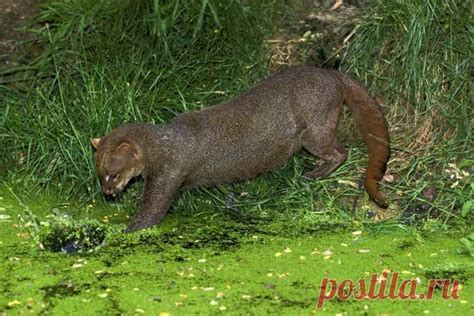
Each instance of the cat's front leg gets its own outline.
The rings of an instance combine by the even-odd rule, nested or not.
[[[145,179],[145,187],[142,205],[139,211],[134,217],[125,232],[130,232],[153,226],[159,223],[166,214],[172,202],[183,182],[182,177],[180,177],[175,173],[168,172],[157,175],[153,174],[147,175]]]

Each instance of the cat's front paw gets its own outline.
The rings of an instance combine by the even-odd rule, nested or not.
[[[151,227],[155,225],[154,223],[149,223],[145,221],[134,221],[128,225],[128,227],[123,231],[126,233],[130,233],[143,229]]]
[[[130,233],[139,230],[151,227],[157,225],[160,221],[163,218],[164,214],[156,212],[150,211],[141,211],[133,218],[131,223],[129,225],[125,230],[126,233]]]
[[[126,228],[124,229],[124,233],[131,233],[141,229],[143,229],[143,227],[139,227],[138,225],[131,224]]]

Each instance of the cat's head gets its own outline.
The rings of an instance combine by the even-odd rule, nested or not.
[[[92,138],[91,142],[96,151],[95,155],[96,169],[102,185],[102,193],[105,195],[114,195],[122,191],[130,180],[132,178],[141,174],[144,168],[143,156],[138,145],[134,142],[130,140],[120,140],[114,139],[114,134],[112,133],[101,138]]]

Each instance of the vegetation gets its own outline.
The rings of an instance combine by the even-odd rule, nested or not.
[[[2,155],[7,158],[9,181],[20,183],[30,192],[44,194],[44,188],[55,188],[64,198],[80,198],[85,202],[100,197],[89,138],[102,135],[124,122],[143,121],[162,124],[179,113],[218,103],[247,88],[265,75],[267,58],[265,39],[272,33],[272,20],[282,8],[270,2],[243,4],[237,1],[220,2],[140,1],[78,1],[48,1],[36,21],[42,26],[37,30],[42,53],[26,67],[16,69],[15,83],[3,88],[5,109],[2,121]],[[405,217],[441,217],[441,227],[449,220],[465,222],[463,217],[471,218],[470,209],[461,215],[463,205],[470,204],[469,170],[472,166],[472,111],[469,105],[469,60],[471,56],[469,14],[463,3],[438,1],[401,3],[380,0],[375,2],[368,14],[362,21],[345,54],[343,66],[364,80],[372,82],[374,92],[386,99],[394,152],[384,189],[391,198],[394,213],[403,213]],[[363,146],[358,146],[352,137],[349,161],[329,179],[308,184],[299,181],[299,175],[313,163],[305,156],[300,156],[284,169],[251,182],[188,193],[181,198],[177,208],[199,212],[209,207],[196,204],[196,197],[210,199],[214,209],[227,209],[229,199],[246,209],[264,205],[271,210],[290,209],[296,218],[314,219],[316,212],[330,213],[344,219],[359,201],[360,187],[358,183],[367,158]],[[140,194],[140,183],[136,183],[124,201],[132,209]],[[436,191],[430,199],[425,196],[424,190]],[[241,192],[250,193],[243,199],[237,197]],[[344,136],[352,135],[352,125],[350,133],[347,128]]]
[[[37,216],[48,220],[37,222],[42,233],[39,242],[46,248],[42,251],[32,239],[33,224],[28,216],[22,214],[24,207],[8,190],[0,189],[1,203],[9,214],[18,209],[21,218],[10,222],[0,219],[1,250],[3,257],[0,266],[0,313],[63,314],[79,313],[87,315],[102,314],[150,314],[163,315],[201,314],[260,315],[273,314],[296,315],[314,313],[332,315],[338,313],[378,315],[384,313],[395,315],[431,313],[461,315],[470,313],[474,289],[471,283],[474,276],[474,267],[471,256],[455,252],[461,243],[444,233],[424,237],[415,229],[401,230],[378,226],[362,227],[349,220],[346,227],[321,225],[312,230],[290,225],[282,232],[282,225],[269,225],[268,220],[251,221],[227,215],[204,214],[184,217],[175,212],[170,214],[158,229],[145,230],[132,234],[123,234],[120,230],[126,226],[120,222],[119,208],[112,211],[94,207],[93,214],[103,222],[109,219],[107,238],[97,248],[87,249],[75,247],[84,243],[64,243],[64,237],[74,237],[74,241],[79,241],[85,227],[94,228],[96,233],[100,231],[94,222],[69,223],[63,217],[74,212],[75,204],[58,206],[57,215],[51,214],[50,201],[39,201],[28,203]],[[347,278],[356,281],[373,273],[379,274],[388,270],[399,273],[402,280],[420,280],[418,293],[425,293],[429,278],[459,278],[462,286],[459,299],[442,300],[440,290],[436,290],[432,300],[409,301],[389,300],[340,301],[336,299],[326,302],[322,311],[315,308],[322,279],[328,277],[340,283]],[[57,244],[61,246],[60,252],[51,252]],[[101,238],[86,240],[94,243]],[[70,230],[73,224],[78,231]]]
[[[469,86],[472,55],[472,29],[468,4],[461,1],[411,1],[403,4],[395,1],[376,0],[367,16],[362,22],[346,56],[348,67],[366,81],[372,81],[376,90],[386,98],[393,114],[404,118],[403,123],[410,123],[413,131],[425,121],[430,120],[430,136],[424,142],[440,142],[443,136],[463,141],[464,149],[472,148],[472,122],[473,110],[468,104],[471,98]],[[448,134],[444,135],[449,129],[453,129]]]
[[[251,86],[268,73],[271,48],[266,41],[276,30],[280,17],[299,23],[291,9],[277,1],[81,0],[51,0],[45,3],[30,30],[38,35],[35,43],[25,43],[36,57],[15,68],[4,70],[8,82],[0,87],[0,153],[7,169],[0,191],[0,245],[5,256],[0,265],[0,312],[15,308],[58,313],[74,310],[91,301],[90,313],[105,309],[111,312],[202,312],[207,310],[252,313],[288,312],[303,313],[313,306],[324,270],[336,278],[361,278],[368,272],[407,271],[425,281],[431,277],[460,276],[468,297],[472,297],[472,234],[474,181],[470,178],[474,167],[471,95],[472,25],[467,1],[401,1],[374,0],[357,22],[338,27],[338,37],[322,39],[320,44],[338,41],[336,53],[311,54],[311,32],[329,27],[308,18],[310,31],[295,27],[297,40],[288,41],[301,63],[316,61],[346,70],[366,83],[383,102],[391,129],[393,153],[382,188],[392,204],[385,214],[368,201],[360,184],[367,161],[366,149],[354,132],[354,125],[346,113],[340,131],[350,150],[348,161],[328,178],[320,181],[301,181],[299,176],[315,162],[303,152],[282,169],[246,182],[184,192],[175,202],[166,219],[157,228],[126,236],[120,232],[140,202],[142,181],[134,182],[119,200],[103,202],[96,177],[89,138],[103,135],[124,122],[139,121],[162,124],[181,112],[199,109],[225,100]],[[333,302],[327,304],[328,313],[366,313],[365,304],[375,313],[397,313],[405,302]],[[472,303],[464,299],[449,306],[440,300],[410,306],[415,314],[424,311],[466,313]],[[220,275],[219,265],[238,267]],[[322,253],[329,249],[334,255],[327,259]],[[30,269],[37,261],[43,268]],[[361,249],[371,250],[369,254],[357,252]],[[296,43],[304,43],[299,53]],[[322,1],[329,8],[333,1]],[[341,60],[330,60],[340,53]],[[156,276],[157,264],[162,277]]]
[[[14,174],[18,174],[30,184],[53,185],[62,184],[62,189],[77,196],[86,193],[94,185],[94,167],[92,163],[92,151],[89,141],[90,137],[102,135],[124,122],[139,121],[162,123],[179,113],[215,103],[245,88],[264,75],[265,60],[262,42],[271,25],[271,3],[260,5],[255,4],[243,5],[239,2],[229,1],[217,5],[207,1],[198,2],[164,1],[80,1],[49,1],[38,18],[40,42],[45,50],[29,67],[23,78],[25,93],[19,95],[8,89],[3,132],[7,141],[2,151],[14,165]]]
[[[472,180],[470,174],[473,164],[473,148],[472,119],[474,115],[472,107],[472,94],[470,90],[473,30],[470,18],[470,10],[464,1],[440,1],[436,0],[403,2],[376,0],[363,20],[345,56],[347,67],[367,82],[372,82],[372,89],[385,99],[389,110],[394,152],[390,169],[401,178],[396,189],[403,194],[403,204],[408,205],[419,198],[418,193],[430,188],[437,188],[437,196],[430,198],[438,212],[447,212],[465,217],[472,207]]]

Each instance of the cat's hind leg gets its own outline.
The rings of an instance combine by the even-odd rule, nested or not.
[[[320,132],[311,131],[307,131],[305,139],[303,142],[303,146],[309,153],[324,161],[318,166],[312,170],[303,174],[303,178],[310,179],[323,178],[327,176],[339,167],[347,158],[347,151],[341,143],[337,140],[335,131],[329,131],[323,134],[322,136]]]

